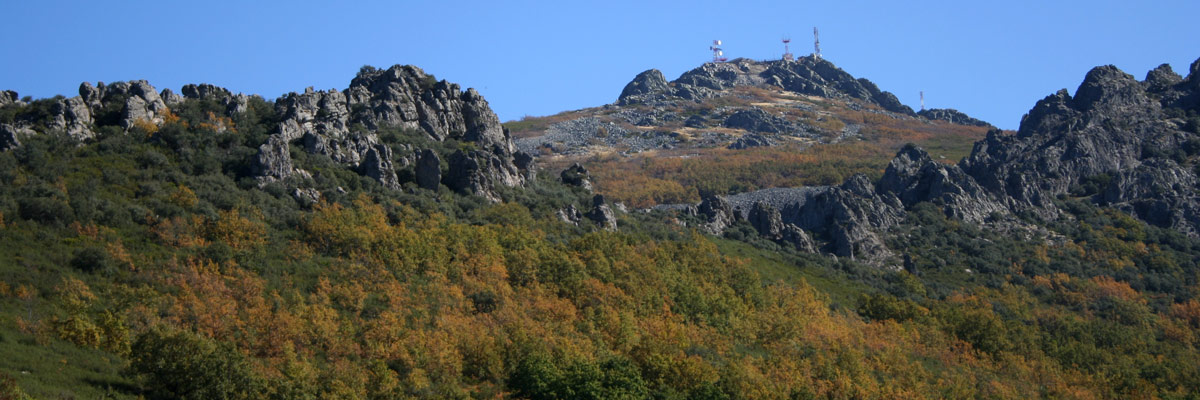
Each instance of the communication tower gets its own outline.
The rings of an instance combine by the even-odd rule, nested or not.
[[[920,91],[920,103],[921,111],[925,111],[925,105],[924,96],[924,92],[922,91]]]
[[[710,49],[713,53],[713,62],[716,63],[720,62],[724,62],[728,60],[727,58],[723,56],[723,51],[720,46],[722,45],[722,40],[713,40],[712,45]]]
[[[817,60],[821,58],[821,53],[819,35],[818,27],[814,27],[813,31],[814,37],[814,56]]]
[[[783,54],[782,59],[785,61],[794,61],[794,55],[790,52],[789,48],[789,44],[791,40],[789,37],[785,36],[782,40],[785,48],[785,52]]]

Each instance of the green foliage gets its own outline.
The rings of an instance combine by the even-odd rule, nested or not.
[[[218,344],[189,332],[154,329],[140,335],[134,343],[131,351],[130,372],[143,377],[147,396],[156,399],[251,399],[260,397],[265,388],[261,379],[256,376],[244,356],[228,345]]]

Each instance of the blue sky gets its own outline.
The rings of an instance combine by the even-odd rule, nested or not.
[[[727,56],[774,60],[782,53],[781,36],[790,35],[794,54],[810,54],[812,27],[820,27],[823,56],[857,77],[868,78],[916,109],[923,89],[927,106],[955,108],[1004,128],[1016,128],[1021,117],[1037,100],[1063,87],[1074,91],[1086,72],[1096,65],[1113,64],[1142,80],[1152,67],[1169,62],[1182,76],[1200,55],[1200,1],[1020,1],[998,2],[942,1],[844,1],[534,2],[510,1],[371,2],[247,1],[159,2],[34,1],[0,0],[6,31],[0,38],[0,87],[38,98],[57,94],[76,95],[79,82],[147,79],[159,89],[193,83],[210,83],[270,99],[308,87],[345,89],[361,65],[415,64],[440,78],[480,90],[503,120],[613,103],[625,84],[643,69],[658,68],[671,80],[711,59],[707,47],[712,39],[723,39]]]

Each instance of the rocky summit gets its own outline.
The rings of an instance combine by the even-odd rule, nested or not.
[[[917,113],[867,79],[855,77],[826,60],[809,56],[792,61],[760,61],[737,59],[728,62],[706,63],[669,82],[658,69],[650,69],[638,74],[624,87],[615,103],[600,107],[566,112],[553,116],[529,119],[513,125],[518,146],[524,151],[537,156],[548,155],[581,156],[612,152],[630,154],[657,150],[723,148],[737,149],[793,143],[836,143],[864,138],[863,129],[896,121],[944,122],[964,126],[991,126],[955,110],[933,110]]]
[[[434,78],[416,67],[398,65],[385,69],[363,67],[345,90],[316,91],[311,88],[279,97],[273,104],[278,129],[265,139],[249,164],[248,172],[263,184],[296,178],[295,186],[312,174],[294,166],[291,149],[295,145],[310,154],[324,156],[393,190],[410,180],[420,188],[436,190],[439,184],[461,193],[481,196],[499,202],[498,188],[523,185],[533,172],[532,158],[518,153],[511,138],[487,103],[474,89],[462,90],[458,85]],[[147,81],[81,84],[78,97],[46,99],[46,112],[21,113],[10,123],[0,124],[0,150],[18,147],[23,136],[59,132],[81,141],[96,137],[96,126],[117,125],[127,131],[141,124],[153,131],[171,117],[170,106],[190,99],[218,104],[231,119],[246,111],[250,97],[208,84],[185,85],[180,96],[169,89],[158,92]],[[4,105],[17,104],[16,92],[6,91],[0,98]],[[399,143],[386,143],[380,136],[382,132],[398,132]],[[440,164],[442,159],[449,160],[444,172]],[[429,147],[435,147],[444,153],[440,156]]]

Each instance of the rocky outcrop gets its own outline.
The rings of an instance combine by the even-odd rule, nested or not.
[[[773,240],[778,240],[782,238],[784,226],[780,212],[765,202],[759,201],[754,204],[748,214],[747,220],[753,226],[760,236]]]
[[[892,255],[884,244],[882,233],[901,222],[904,217],[904,206],[897,197],[889,193],[877,193],[873,184],[865,175],[857,174],[848,179],[842,184],[817,195],[797,210],[795,224],[803,229],[823,233],[829,240],[829,252],[835,255],[879,264]]]
[[[910,143],[900,150],[889,164],[877,186],[879,192],[897,197],[907,208],[921,202],[932,202],[941,206],[947,216],[975,223],[982,223],[996,213],[1004,213],[1008,211],[1003,202],[996,199],[957,166],[945,164],[935,161],[922,149]]]
[[[225,106],[227,116],[233,116],[246,111],[248,107],[249,97],[242,94],[235,94],[224,88],[209,84],[189,84],[182,87],[181,91],[184,99],[196,99],[216,102]]]
[[[824,59],[808,56],[792,61],[767,61],[761,62],[745,59],[737,59],[722,63],[708,63],[687,72],[668,84],[655,69],[643,72],[627,85],[617,103],[621,105],[640,103],[655,105],[666,105],[679,100],[697,101],[723,95],[727,89],[739,86],[773,85],[789,91],[828,98],[852,100],[879,107],[890,112],[912,116],[916,115],[910,108],[902,104],[893,94],[881,90],[873,83],[865,79],[857,79]]]
[[[0,107],[1,107],[19,103],[19,97],[17,92],[10,90],[4,90],[0,92]]]
[[[573,204],[568,206],[565,208],[560,210],[556,213],[560,220],[571,225],[578,226],[579,222],[583,219],[583,215]]]
[[[424,149],[419,155],[416,162],[415,169],[416,180],[418,187],[429,190],[437,191],[442,179],[441,161],[437,153],[428,149]]]
[[[792,133],[798,130],[796,126],[783,117],[777,115],[773,115],[757,107],[753,107],[748,109],[737,111],[725,119],[723,126],[730,128],[741,129],[752,132],[781,134],[786,133]]]
[[[52,131],[60,131],[78,140],[92,139],[95,135],[91,128],[93,122],[92,111],[88,104],[79,97],[73,97],[57,100],[51,108],[51,119],[46,122],[46,127]]]
[[[128,130],[138,123],[152,123],[156,125],[162,124],[168,108],[156,89],[145,80],[117,82],[106,85],[101,82],[94,86],[87,82],[82,83],[79,89],[80,97],[83,103],[90,107],[90,111],[93,116],[114,119],[109,121],[100,121],[104,123],[115,123]],[[101,114],[111,109],[108,105],[114,103],[123,104],[118,114],[111,116]]]
[[[702,229],[710,234],[719,235],[741,218],[741,215],[734,210],[730,203],[720,196],[712,195],[708,195],[703,198],[701,202],[697,207],[697,215],[703,219]]]
[[[394,159],[391,151],[381,143],[375,132],[381,129],[401,129],[407,134],[418,134],[435,141],[454,140],[471,144],[476,150],[460,151],[450,156],[448,172],[435,174],[426,165],[417,176],[425,179],[417,185],[427,188],[437,188],[430,177],[439,178],[452,189],[465,194],[478,195],[498,202],[497,187],[523,185],[532,170],[531,158],[518,156],[511,139],[484,99],[473,88],[462,92],[457,85],[437,80],[413,66],[394,66],[384,70],[364,66],[345,91],[316,91],[310,88],[303,93],[291,93],[276,100],[276,110],[280,117],[278,136],[287,142],[301,140],[307,152],[323,155],[377,180],[386,187],[398,189],[401,183],[396,176],[396,168],[406,166],[409,159]],[[185,88],[185,95],[238,102],[238,97],[216,87],[200,85]],[[350,129],[358,124],[366,129]],[[519,168],[517,158],[525,160]]]
[[[261,182],[273,182],[285,179],[293,175],[294,169],[289,146],[287,142],[281,136],[275,135],[268,138],[266,143],[260,146],[251,168],[254,175],[258,177]]]
[[[966,114],[954,109],[928,109],[917,112],[917,116],[933,121],[943,121],[955,124],[995,128],[990,123],[970,117]]]
[[[400,189],[400,183],[395,172],[391,148],[386,145],[380,144],[376,144],[366,151],[363,162],[360,164],[361,174],[376,180],[382,185],[387,188],[395,190]]]
[[[396,170],[407,168],[413,161],[411,146],[398,143],[382,143],[376,131],[396,128],[403,135],[420,135],[407,142],[454,140],[467,150],[455,158],[446,174],[434,174],[426,168],[423,174],[406,174],[404,179],[428,178],[417,185],[436,188],[431,182],[447,180],[454,190],[498,201],[497,187],[522,185],[534,175],[533,157],[516,152],[511,138],[485,100],[473,88],[463,91],[455,84],[437,80],[413,66],[395,66],[384,70],[364,66],[346,90],[315,91],[310,87],[302,93],[290,93],[277,99],[274,105],[279,123],[277,132],[259,146],[259,151],[250,162],[249,172],[264,183],[287,179],[296,172],[290,156],[290,145],[296,144],[309,153],[328,157],[335,162],[380,182],[384,187],[399,189],[402,183]],[[80,84],[80,97],[54,99],[49,115],[36,121],[21,121],[35,128],[61,131],[81,140],[94,137],[92,127],[116,125],[128,130],[141,124],[162,124],[169,111],[168,106],[190,101],[214,102],[225,106],[226,116],[232,117],[249,110],[251,97],[209,84],[188,84],[181,89],[182,96],[166,89],[159,93],[146,81]],[[4,92],[1,101],[15,105],[16,92]],[[4,145],[15,146],[20,142],[19,134],[9,134]],[[26,126],[11,126],[9,131],[18,132]]]
[[[662,95],[670,90],[668,83],[662,73],[656,69],[651,69],[638,74],[632,81],[626,85],[618,99],[617,103],[620,105],[627,105],[648,100],[651,96]]]
[[[491,174],[491,161],[495,160],[494,156],[482,151],[467,151],[459,150],[448,157],[448,172],[443,178],[443,183],[452,190],[462,194],[473,194],[482,196],[492,201],[497,202],[501,200],[498,194],[494,191],[496,179]]]
[[[590,175],[587,169],[577,162],[560,173],[560,179],[564,184],[582,188],[588,191],[593,190],[593,187]]]
[[[604,230],[613,231],[617,230],[617,221],[615,213],[607,203],[603,195],[595,195],[593,198],[592,210],[584,216],[595,223]]]

